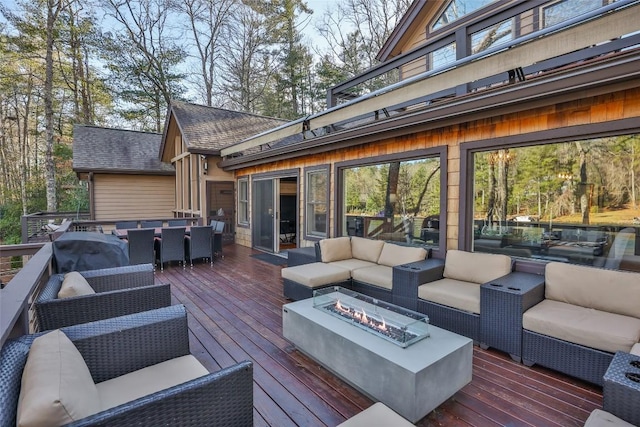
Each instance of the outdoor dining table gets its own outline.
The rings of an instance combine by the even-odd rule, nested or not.
[[[178,227],[159,227],[154,228],[154,233],[156,237],[161,237],[162,231],[163,228],[185,228],[185,235],[189,235],[191,226],[182,226]],[[113,231],[112,229],[112,234],[122,239],[126,239],[128,235],[128,230],[130,229],[114,229]]]

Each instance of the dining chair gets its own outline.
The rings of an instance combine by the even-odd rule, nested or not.
[[[185,257],[184,246],[185,227],[174,227],[170,228],[163,228],[161,231],[161,238],[156,240],[156,257],[160,264],[161,270],[162,271],[165,262],[176,261],[182,262],[184,268]]]
[[[160,220],[145,220],[141,221],[141,227],[144,228],[158,228],[163,226],[163,222]]]
[[[142,228],[140,229],[130,229],[127,234],[129,253],[129,261],[130,265],[139,264],[146,264],[148,263],[155,264],[154,250],[155,234],[155,228]]]
[[[193,260],[199,258],[207,258],[210,260],[210,264],[213,265],[212,226],[192,226],[190,229],[190,235],[185,237],[185,251],[186,257],[190,262],[190,266],[193,267]]]
[[[187,224],[187,220],[183,219],[176,219],[172,220],[169,220],[168,222],[168,226],[173,227],[182,226],[186,226]]]
[[[138,227],[138,225],[137,221],[120,221],[115,223],[115,228],[118,229],[133,229]]]
[[[222,232],[224,228],[225,224],[224,222],[215,220],[211,220],[210,224],[212,228],[213,232],[212,239],[212,251],[214,255],[220,254],[221,257],[223,257],[222,252]]]

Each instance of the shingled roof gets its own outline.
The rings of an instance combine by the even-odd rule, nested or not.
[[[75,125],[73,135],[73,170],[78,173],[85,172],[120,173],[172,175],[176,172],[172,165],[160,162],[159,151],[162,138],[162,134],[82,125]]]
[[[285,120],[278,119],[247,113],[177,101],[172,101],[169,116],[173,115],[180,130],[183,141],[188,151],[195,152],[216,154],[223,148],[265,131],[286,123]]]

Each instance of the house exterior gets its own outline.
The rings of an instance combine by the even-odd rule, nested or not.
[[[162,134],[79,125],[73,128],[73,169],[78,175],[80,179],[87,182],[90,201],[90,218],[94,220],[105,220],[168,218],[173,217],[175,193],[175,172],[172,165],[160,162],[158,154],[162,138]]]
[[[444,257],[447,248],[510,254],[523,271],[540,271],[549,260],[631,270],[640,270],[640,251],[637,179],[640,145],[640,1],[632,0],[471,1],[467,0],[436,1],[416,0],[379,54],[381,65],[333,88],[328,95],[331,109],[245,137],[236,137],[233,145],[221,145],[215,156],[216,167],[235,180],[236,242],[272,252],[279,252],[284,228],[291,229],[291,221],[283,222],[283,212],[294,210],[295,245],[308,247],[325,236],[358,235],[430,247],[434,257]],[[381,89],[367,92],[367,83],[376,78],[394,79],[398,80]],[[296,198],[283,204],[282,191]]]

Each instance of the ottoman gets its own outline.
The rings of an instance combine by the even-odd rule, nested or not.
[[[281,271],[284,286],[283,287],[284,297],[295,301],[312,297],[314,290],[334,285],[351,288],[351,275],[350,270],[320,262],[313,263],[284,268]]]
[[[377,402],[365,410],[359,413],[340,424],[336,427],[411,427],[415,426],[414,425],[396,413],[381,402]]]
[[[604,376],[603,397],[603,410],[608,412],[634,425],[640,425],[640,356],[635,355],[623,352],[617,352],[615,355]]]

